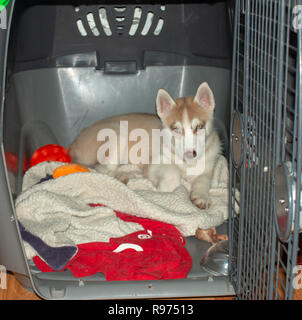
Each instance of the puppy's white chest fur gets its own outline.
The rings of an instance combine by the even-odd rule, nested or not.
[[[174,141],[172,149],[172,164],[166,166],[162,160],[160,165],[150,165],[149,170],[149,178],[158,186],[161,191],[173,191],[180,183],[181,179],[185,179],[191,186],[191,199],[194,204],[203,209],[209,207],[209,191],[214,167],[217,157],[221,151],[221,146],[218,134],[213,127],[213,113],[215,106],[214,96],[207,83],[202,83],[197,90],[195,97],[179,98],[175,100],[164,90],[160,90],[157,97],[157,112],[163,124],[163,127],[169,130],[168,133]],[[166,158],[161,155],[161,159]]]

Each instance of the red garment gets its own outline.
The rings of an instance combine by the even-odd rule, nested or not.
[[[111,238],[109,243],[103,242],[82,244],[78,245],[78,253],[67,265],[64,269],[69,269],[75,277],[81,277],[90,276],[99,272],[104,273],[107,281],[122,280],[147,280],[170,279],[185,278],[192,267],[192,259],[185,247],[185,239],[175,227],[169,224],[116,212],[117,216],[124,221],[139,223],[145,230],[139,231],[120,238]],[[48,272],[54,271],[42,260],[36,255],[34,262],[41,271]]]

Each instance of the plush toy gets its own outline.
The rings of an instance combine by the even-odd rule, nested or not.
[[[44,146],[43,146],[36,150],[32,156],[30,163],[30,167],[32,167],[38,164],[39,163],[46,161],[55,161],[62,162],[71,163],[71,158],[69,155],[68,151],[63,147],[59,145],[53,144],[49,144]]]
[[[86,167],[76,164],[69,164],[67,165],[63,165],[55,169],[53,173],[53,177],[54,179],[71,174],[75,173],[84,172],[89,172],[89,171]]]
[[[68,165],[63,165],[56,168],[53,173],[52,175],[48,174],[43,178],[38,182],[40,183],[51,180],[56,179],[60,177],[75,173],[84,172],[90,172],[87,168],[77,164],[66,164]]]

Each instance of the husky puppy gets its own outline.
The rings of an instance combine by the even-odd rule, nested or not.
[[[191,183],[191,200],[198,208],[205,209],[209,207],[209,190],[216,160],[221,151],[221,145],[219,137],[213,125],[213,114],[215,106],[214,95],[208,84],[204,82],[199,87],[194,97],[172,98],[167,91],[159,89],[156,100],[157,115],[137,113],[116,116],[102,120],[83,130],[70,147],[70,155],[73,161],[87,166],[93,166],[100,162],[109,166],[113,170],[120,164],[119,159],[128,157],[130,163],[140,164],[146,176],[162,191],[173,191],[181,182],[181,177]],[[146,133],[148,149],[145,156],[140,155],[141,163],[131,160],[131,150],[135,145],[135,139],[128,134],[126,142],[121,143],[121,138],[126,136],[120,127],[122,122],[127,123],[128,132],[142,128]],[[99,132],[105,129],[115,133],[118,138],[114,140],[116,145],[110,152],[99,154],[100,148],[104,147],[108,140],[97,139]],[[172,141],[171,144],[162,143],[156,154],[154,150],[154,131],[164,131],[164,141]],[[171,163],[165,163],[164,153],[169,146]]]
[[[215,106],[215,102],[213,93],[207,83],[202,83],[199,87],[194,97],[187,97],[174,99],[164,90],[160,89],[158,93],[156,102],[158,115],[161,120],[163,127],[167,129],[167,135],[169,135],[174,143],[172,145],[172,154],[175,164],[169,165],[155,165],[151,164],[149,167],[149,177],[151,181],[158,181],[159,188],[164,191],[170,191],[180,184],[180,179],[183,178],[191,183],[191,199],[194,204],[202,209],[208,208],[210,204],[208,197],[213,171],[217,157],[221,152],[221,145],[219,137],[213,125],[213,114]]]

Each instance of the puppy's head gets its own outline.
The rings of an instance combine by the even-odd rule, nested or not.
[[[208,84],[204,81],[199,87],[196,93],[195,97],[189,97],[173,99],[166,90],[160,89],[158,92],[156,103],[157,107],[157,112],[165,128],[168,128],[170,136],[175,138],[175,145],[183,147],[175,147],[176,154],[188,163],[197,160],[203,154],[202,145],[204,145],[204,141],[202,137],[206,137],[211,133],[213,124],[213,113],[215,106],[215,102],[213,93]]]

